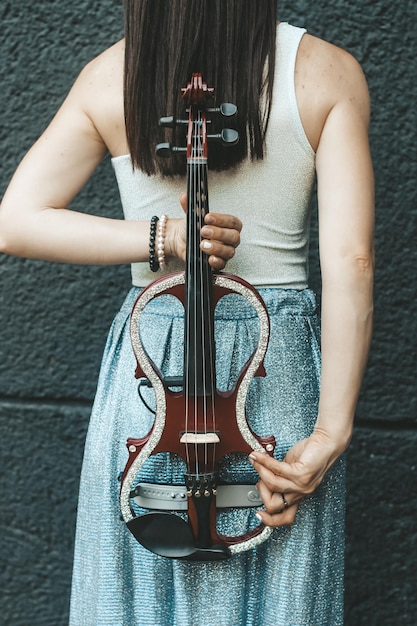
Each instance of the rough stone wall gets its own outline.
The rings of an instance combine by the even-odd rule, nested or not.
[[[415,281],[417,204],[415,186],[416,158],[416,109],[415,50],[413,28],[417,15],[415,0],[329,1],[280,2],[280,19],[308,27],[309,31],[351,51],[361,62],[368,77],[373,105],[371,140],[376,173],[377,199],[376,249],[377,253],[375,337],[358,410],[355,434],[348,455],[349,473],[347,519],[346,620],[347,626],[413,626],[417,623],[416,514],[416,454],[417,436],[416,383]],[[130,284],[128,267],[79,267],[0,257],[0,386],[1,516],[0,555],[1,623],[13,626],[65,626],[67,619],[78,482],[85,435],[106,331]],[[27,1],[2,0],[0,7],[1,50],[0,65],[0,141],[2,194],[19,160],[48,123],[84,63],[122,36],[122,9],[119,0]],[[107,159],[73,204],[75,209],[120,218],[122,214],[111,167]],[[319,289],[319,274],[313,236],[312,281]]]

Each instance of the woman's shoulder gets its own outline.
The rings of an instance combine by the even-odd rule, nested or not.
[[[351,53],[327,41],[306,33],[301,40],[297,57],[295,73],[295,82],[298,102],[302,120],[313,147],[317,147],[324,124],[331,110],[338,104],[345,101],[353,103],[362,110],[365,116],[369,111],[369,97],[367,85],[361,65]]]
[[[121,39],[103,51],[87,63],[81,72],[80,76],[83,75],[88,76],[90,80],[99,80],[105,78],[109,79],[116,74],[119,75],[123,70],[124,60],[125,40]]]
[[[109,150],[114,155],[124,151],[126,145],[124,119],[123,88],[124,56],[124,40],[120,40],[87,63],[80,73],[72,89],[73,94],[89,118]]]
[[[352,54],[344,49],[317,37],[306,33],[302,39],[300,44],[297,62],[297,70],[305,78],[309,77],[308,83],[311,89],[317,90],[329,99],[329,103],[334,104],[341,97],[362,91],[367,91],[364,73],[360,64]]]

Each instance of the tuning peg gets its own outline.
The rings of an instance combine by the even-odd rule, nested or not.
[[[222,103],[219,108],[220,108],[220,113],[225,117],[231,117],[237,114],[237,107],[235,104],[229,103]]]
[[[229,146],[237,144],[239,140],[239,134],[236,130],[232,129],[224,129],[218,134],[212,135],[208,135],[208,139],[211,139],[221,141],[225,145],[229,145]]]
[[[186,125],[188,124],[188,120],[184,120],[176,119],[175,120],[173,116],[166,116],[168,117],[164,117],[160,118],[159,123],[160,126],[168,128],[173,128],[177,125]]]
[[[237,107],[235,104],[229,103],[223,103],[219,106],[220,107],[207,109],[208,113],[220,113],[222,116],[227,117],[233,117],[237,112]]]
[[[169,143],[164,143],[157,144],[156,149],[156,154],[160,157],[167,158],[171,157],[175,153],[185,153],[188,149],[185,147],[181,147],[173,146]]]
[[[172,156],[172,148],[170,143],[164,143],[166,142],[162,143],[161,143],[156,146],[156,154],[160,157],[162,157],[167,158]]]

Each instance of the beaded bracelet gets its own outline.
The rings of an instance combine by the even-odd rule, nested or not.
[[[168,219],[167,215],[162,215],[158,223],[157,231],[157,244],[156,248],[157,254],[157,259],[161,270],[166,270],[167,268],[165,257],[165,246],[166,226]]]
[[[159,216],[152,216],[150,223],[149,246],[149,265],[152,272],[156,272],[160,267],[158,260],[155,253],[155,246],[157,225],[159,220]]]

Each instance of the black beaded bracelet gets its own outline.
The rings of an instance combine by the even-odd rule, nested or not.
[[[158,216],[153,216],[150,221],[149,247],[149,266],[152,272],[158,271],[160,267],[158,260],[155,253],[155,245],[157,225],[159,218]]]

